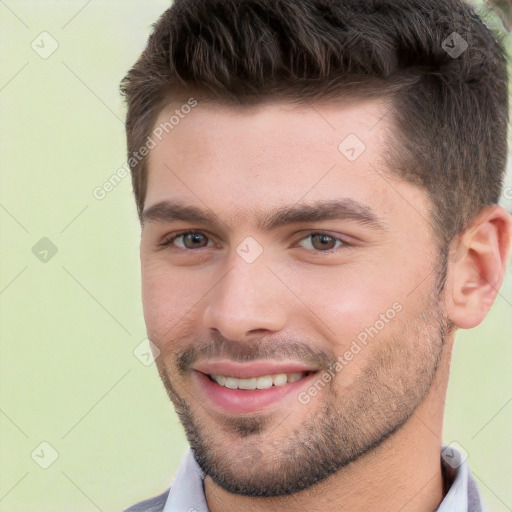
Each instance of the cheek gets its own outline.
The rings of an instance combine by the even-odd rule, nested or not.
[[[289,277],[295,282],[294,290],[305,306],[303,312],[309,311],[307,317],[311,320],[312,316],[317,316],[315,322],[328,339],[332,340],[334,351],[341,349],[367,327],[371,326],[397,302],[401,303],[403,292],[397,287],[393,276],[385,269],[390,267],[382,264],[371,264],[367,261],[364,263],[347,265],[325,269],[319,269],[314,273],[309,273],[302,278],[297,274]]]
[[[176,338],[178,330],[182,330],[187,313],[198,300],[198,294],[197,283],[191,282],[180,272],[174,272],[167,266],[160,263],[143,264],[141,265],[142,300],[144,317],[149,338],[160,347],[168,340]]]

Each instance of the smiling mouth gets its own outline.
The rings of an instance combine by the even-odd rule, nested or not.
[[[312,382],[319,370],[295,363],[254,363],[249,365],[232,364],[226,361],[222,363],[211,362],[199,365],[201,369],[196,368],[192,375],[194,385],[198,385],[197,391],[201,402],[208,409],[230,415],[263,413],[268,412],[277,407],[293,407],[293,396]]]
[[[249,390],[262,390],[269,389],[273,387],[281,387],[286,385],[286,384],[295,382],[315,372],[305,371],[303,372],[283,373],[263,375],[262,376],[247,378],[238,378],[226,375],[216,374],[207,375],[211,380],[219,385],[230,389]]]

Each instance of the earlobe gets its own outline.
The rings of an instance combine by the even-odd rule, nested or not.
[[[497,205],[492,205],[481,211],[476,217],[466,231],[453,240],[448,265],[446,296],[446,304],[448,316],[457,327],[466,329],[474,327],[481,323],[487,314],[495,300],[504,278],[512,233],[512,218],[505,209]]]

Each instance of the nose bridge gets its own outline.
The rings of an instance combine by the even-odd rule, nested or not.
[[[204,312],[204,322],[206,327],[220,331],[228,339],[238,339],[255,330],[277,331],[283,328],[285,323],[284,302],[279,300],[279,282],[268,268],[266,258],[260,256],[253,261],[245,260],[243,254],[234,253],[229,263],[229,270],[212,289],[207,298],[207,305]]]

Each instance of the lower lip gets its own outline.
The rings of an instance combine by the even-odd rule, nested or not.
[[[309,384],[315,377],[316,373],[308,375],[292,383],[288,383],[282,386],[272,386],[271,388],[260,390],[249,390],[231,389],[220,385],[213,381],[206,375],[201,372],[193,371],[193,376],[198,382],[202,393],[205,397],[204,403],[208,408],[212,404],[218,409],[225,413],[236,414],[251,413],[264,411],[281,404],[284,398],[291,395],[296,396],[302,388]]]

